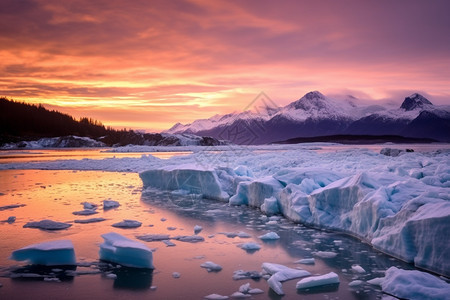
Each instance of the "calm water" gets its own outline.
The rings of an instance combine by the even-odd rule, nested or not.
[[[255,295],[251,299],[378,299],[382,297],[379,288],[366,284],[353,289],[348,286],[349,282],[356,279],[366,280],[382,276],[382,272],[393,265],[406,268],[410,266],[373,250],[370,246],[343,235],[307,228],[282,219],[272,226],[257,210],[241,207],[229,207],[224,203],[182,196],[166,192],[142,191],[142,184],[137,174],[87,171],[0,170],[0,206],[15,204],[25,204],[25,206],[0,211],[0,221],[14,215],[17,219],[15,223],[0,222],[0,284],[0,299],[133,299],[200,299],[211,293],[229,295],[238,290],[240,285],[250,282],[252,288],[261,288],[265,294]],[[200,234],[206,241],[194,244],[175,241],[176,247],[167,247],[163,242],[143,242],[153,249],[155,270],[151,272],[125,268],[113,268],[99,264],[98,257],[99,244],[103,241],[100,234],[114,231],[133,239],[140,234],[192,235],[194,225],[201,225],[203,230]],[[40,278],[13,279],[8,277],[9,273],[26,264],[7,259],[12,251],[30,244],[57,239],[70,239],[74,243],[77,260],[80,264],[75,270],[81,274],[75,277],[61,277],[61,282],[47,282]],[[265,280],[232,280],[233,270],[260,271],[262,262],[279,263],[293,268],[301,267],[316,275],[332,272],[339,273],[340,285],[302,292],[300,296],[295,288],[296,279],[283,283],[284,298],[275,294],[269,289]],[[72,212],[82,210],[81,202],[87,201],[99,204],[105,199],[120,201],[121,207],[103,212],[100,206],[98,214],[91,216],[74,216]],[[25,223],[44,219],[73,223],[72,228],[60,231],[47,231],[22,227]],[[333,259],[316,258],[315,265],[302,265],[293,263],[298,259],[312,257],[313,251],[332,251],[339,254]],[[110,226],[124,219],[131,219],[143,222],[142,226],[136,229],[121,229]],[[248,253],[238,247],[239,243],[256,241],[263,246],[259,251]],[[281,237],[277,242],[264,243],[257,237],[270,231],[276,231]],[[206,261],[212,261],[223,266],[223,271],[209,273],[199,265]],[[77,219],[86,219],[91,217],[102,217],[108,220],[99,223],[83,224],[72,222]],[[237,232],[247,232],[251,238],[228,237],[222,233]],[[360,265],[368,272],[362,275],[353,273],[350,267],[354,264]],[[117,274],[117,279],[107,279],[105,271]],[[42,269],[28,271],[36,273],[52,272]],[[172,272],[179,272],[182,276],[176,279],[172,277]]]

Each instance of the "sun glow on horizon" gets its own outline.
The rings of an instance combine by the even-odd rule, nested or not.
[[[416,4],[406,6],[401,3],[385,3],[381,4],[352,2],[352,11],[333,1],[324,4],[299,1],[288,1],[275,5],[268,1],[225,2],[192,1],[141,3],[124,6],[114,0],[105,4],[82,0],[75,6],[65,3],[49,3],[43,0],[36,0],[32,9],[24,2],[7,1],[0,3],[0,36],[0,95],[13,99],[46,106],[79,117],[91,117],[116,128],[132,128],[156,131],[169,128],[177,122],[190,123],[196,119],[243,110],[260,92],[264,92],[280,107],[300,98],[309,91],[318,90],[325,94],[351,94],[363,100],[401,102],[403,98],[415,92],[425,93],[434,104],[450,104],[450,40],[446,28],[450,28],[450,21],[444,12],[450,10],[450,4],[443,2],[431,4],[413,0]]]

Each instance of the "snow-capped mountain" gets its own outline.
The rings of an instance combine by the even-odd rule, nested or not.
[[[380,105],[357,105],[357,99],[351,96],[339,100],[328,97],[317,91],[313,91],[306,94],[300,99],[280,108],[272,108],[270,113],[256,113],[249,111],[224,115],[216,115],[212,118],[197,120],[190,124],[183,125],[178,123],[166,132],[171,133],[188,133],[224,139],[239,144],[262,144],[299,137],[309,137],[341,134],[360,135],[401,135],[407,137],[433,138],[442,141],[450,141],[450,112],[448,107],[435,106],[428,99],[417,93],[405,98],[399,108],[392,108]]]

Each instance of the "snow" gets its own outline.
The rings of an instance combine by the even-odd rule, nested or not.
[[[319,286],[331,284],[337,284],[340,282],[337,274],[333,272],[324,275],[308,277],[301,280],[297,282],[296,287],[298,289],[304,289]]]
[[[219,265],[211,261],[207,261],[203,263],[202,262],[201,267],[207,269],[208,272],[217,272],[222,270],[222,266]]]
[[[112,232],[101,235],[105,242],[100,245],[99,255],[101,260],[107,261],[130,267],[141,268],[146,268],[153,269],[153,256],[151,251],[148,247],[141,243],[127,238],[117,233]]]
[[[141,222],[134,220],[124,219],[123,221],[116,223],[112,224],[113,227],[122,228],[136,228],[141,226],[142,224]]]
[[[50,266],[59,265],[76,265],[75,253],[73,243],[69,240],[58,240],[54,241],[51,241],[35,244],[30,245],[12,252],[11,258],[18,261],[22,261],[26,260],[33,264]]]
[[[280,237],[277,233],[273,232],[268,232],[270,233],[267,233],[258,237],[261,239],[264,240],[275,240],[280,239]]]
[[[72,226],[72,224],[71,224],[49,220],[40,220],[42,221],[30,222],[27,223],[22,227],[27,228],[35,228],[47,230],[59,230],[66,229]]]
[[[430,274],[416,270],[403,270],[395,267],[391,267],[386,272],[386,276],[381,284],[383,292],[390,294],[402,299],[431,299],[435,300],[440,299],[448,299],[450,292],[450,284]]]

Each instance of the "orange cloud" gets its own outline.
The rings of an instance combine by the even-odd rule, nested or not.
[[[429,95],[431,101],[440,104],[450,104],[450,56],[449,19],[446,14],[450,7],[449,1],[435,1],[432,5],[422,1],[372,2],[348,1],[347,5],[333,1],[284,1],[280,3],[269,1],[132,1],[113,0],[107,1],[5,0],[0,3],[0,95],[35,103],[41,103],[71,114],[96,118],[111,126],[155,130],[167,129],[177,122],[190,122],[196,119],[243,109],[262,90],[281,106],[297,99],[310,90],[320,90],[325,93],[350,92],[372,99],[391,99],[399,102],[409,93],[420,91]]]

